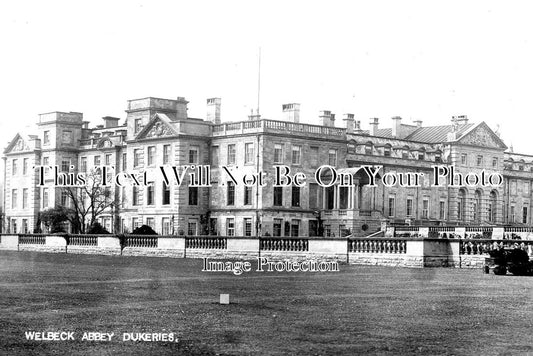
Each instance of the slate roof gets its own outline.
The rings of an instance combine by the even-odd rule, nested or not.
[[[408,132],[408,136],[402,137],[403,140],[407,140],[426,143],[437,143],[446,142],[448,133],[452,132],[452,125],[420,127],[402,124],[403,130]],[[383,129],[378,129],[375,136],[377,137],[390,138],[397,138],[392,135],[392,128],[385,128]],[[470,129],[478,124],[473,123],[469,123],[458,126],[458,138],[459,138]],[[364,133],[369,134],[369,131],[364,131]]]

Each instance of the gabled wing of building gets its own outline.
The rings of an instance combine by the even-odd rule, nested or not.
[[[177,136],[178,134],[177,130],[174,127],[173,119],[166,114],[157,112],[159,113],[154,114],[150,121],[148,123],[138,134],[135,139],[137,140],[142,139],[158,137],[173,136]]]

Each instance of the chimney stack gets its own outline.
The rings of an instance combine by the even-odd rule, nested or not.
[[[452,116],[452,123],[455,122],[459,125],[464,125],[468,123],[468,120],[467,115],[460,115],[458,116]]]
[[[324,111],[320,111],[319,117],[322,125],[325,126],[333,126],[332,123],[331,117],[332,115],[331,111],[327,110],[322,110]]]
[[[419,120],[413,120],[413,122],[418,128],[422,127],[422,122],[424,121],[417,119]]]
[[[360,133],[362,132],[361,125],[361,121],[359,120],[355,120],[354,125],[354,133]]]
[[[377,118],[371,118],[370,121],[370,128],[369,133],[371,136],[375,136],[377,132],[378,128],[379,119]]]
[[[207,121],[211,122],[214,124],[220,124],[221,120],[220,121],[221,111],[221,98],[211,98],[207,99],[207,113],[206,117]]]
[[[348,113],[347,113],[343,115],[343,121],[345,121],[346,132],[349,134],[353,133],[354,131],[354,124],[355,120],[354,118],[354,114]]]
[[[105,124],[105,128],[110,128],[117,127],[120,119],[118,118],[107,116],[106,116],[102,118],[104,120]]]
[[[401,123],[402,119],[400,116],[391,117],[393,122],[392,125],[392,136],[396,138],[401,138]]]
[[[298,103],[291,103],[287,104],[282,104],[283,118],[284,120],[290,122],[299,123],[300,113],[300,104]]]

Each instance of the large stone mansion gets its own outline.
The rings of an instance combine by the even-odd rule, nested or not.
[[[47,184],[39,186],[37,166],[57,166],[64,172],[86,172],[103,165],[114,166],[115,172],[141,172],[148,169],[158,171],[160,166],[176,167],[210,165],[212,187],[191,187],[190,183],[165,185],[159,177],[148,186],[113,186],[115,198],[121,203],[98,218],[110,232],[131,232],[137,225],[150,225],[160,234],[213,234],[233,236],[315,236],[320,233],[330,236],[377,231],[384,222],[432,225],[479,225],[532,224],[532,204],[533,156],[507,152],[507,145],[484,123],[470,123],[466,117],[454,117],[450,123],[426,128],[420,120],[408,125],[399,117],[393,117],[391,128],[381,128],[378,118],[370,119],[370,131],[363,130],[353,114],[343,114],[341,121],[330,111],[320,111],[321,126],[301,123],[299,104],[284,104],[278,120],[251,116],[245,121],[221,122],[221,99],[207,99],[207,114],[205,120],[187,116],[187,102],[182,96],[174,100],[149,97],[128,101],[126,120],[106,116],[103,124],[90,129],[81,112],[54,112],[39,115],[35,134],[17,133],[4,152],[4,231],[23,233],[36,231],[39,212],[50,207],[70,204],[62,188]],[[326,163],[343,172],[354,173],[359,165],[382,165],[378,179],[391,172],[397,175],[418,172],[430,176],[435,165],[454,166],[457,173],[500,173],[504,179],[501,186],[453,186],[447,183],[435,188],[426,183],[412,187],[386,186],[382,183],[370,188],[368,177],[359,173],[353,174],[355,184],[345,187],[335,185],[325,189],[314,181],[315,170]],[[308,178],[305,186],[274,187],[271,173],[278,165],[286,165],[294,172],[304,172]],[[239,177],[246,173],[267,172],[265,186],[248,186],[232,183],[222,165]]]

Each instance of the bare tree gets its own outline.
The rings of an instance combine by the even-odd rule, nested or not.
[[[119,205],[118,199],[115,195],[114,191],[109,185],[105,186],[102,183],[102,178],[99,169],[92,171],[85,175],[87,184],[80,186],[63,187],[72,206],[68,208],[71,212],[68,216],[73,228],[74,232],[79,233],[86,233],[86,226],[93,226],[100,215],[107,212],[114,214]]]

